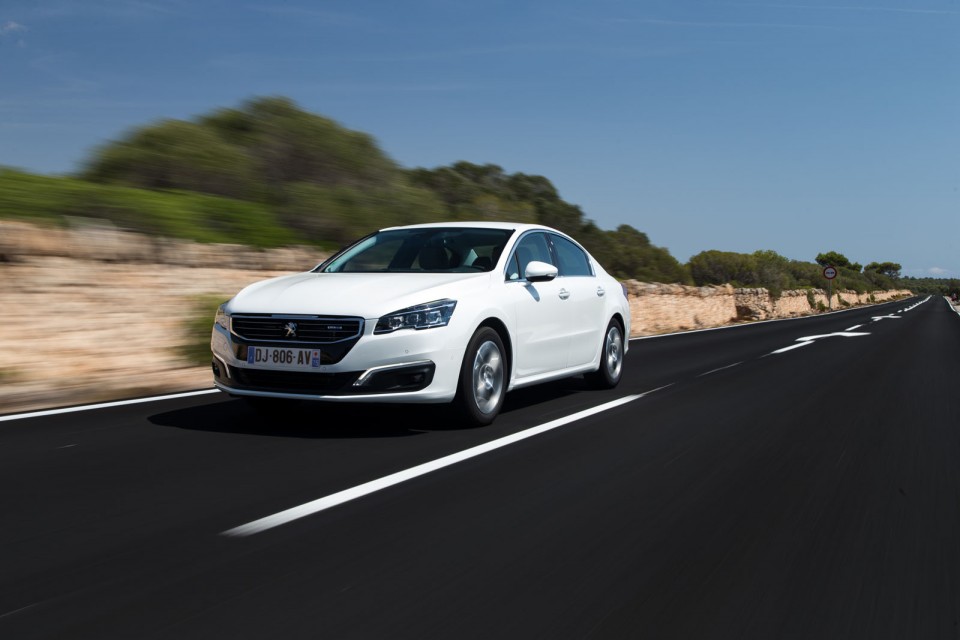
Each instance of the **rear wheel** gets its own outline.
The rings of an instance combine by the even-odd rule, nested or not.
[[[621,379],[622,373],[624,346],[623,331],[618,321],[612,318],[605,333],[603,342],[599,369],[584,376],[593,387],[603,389],[610,389],[616,387]]]
[[[507,369],[504,348],[499,333],[488,327],[482,327],[474,335],[468,345],[462,364],[456,402],[461,413],[471,424],[480,426],[492,423],[502,407],[506,389]]]

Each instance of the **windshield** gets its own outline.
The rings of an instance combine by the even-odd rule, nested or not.
[[[454,227],[438,227],[381,231],[359,241],[316,269],[316,271],[326,273],[348,272],[457,273],[484,272],[491,271],[497,262],[513,230]]]

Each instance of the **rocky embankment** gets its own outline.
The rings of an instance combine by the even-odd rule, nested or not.
[[[825,290],[786,290],[778,297],[774,297],[765,289],[749,288],[735,289],[729,285],[697,287],[627,281],[632,318],[631,334],[635,336],[649,335],[721,326],[733,323],[802,316],[830,309],[835,310],[857,305],[873,304],[911,295],[907,290],[880,291],[864,294],[848,291],[835,292],[830,301]]]
[[[192,363],[184,354],[184,346],[197,340],[188,329],[198,313],[198,300],[227,299],[242,287],[259,279],[310,268],[325,257],[308,247],[262,251],[231,245],[206,245],[153,238],[79,220],[72,228],[51,228],[0,220],[0,306],[6,316],[0,339],[0,413],[205,387],[211,386],[209,368]],[[828,302],[824,291],[786,292],[774,301],[765,290],[651,284],[631,281],[627,282],[633,317],[632,335],[645,335],[718,326],[735,322],[809,314]],[[839,298],[849,305],[883,301],[909,292],[876,292],[872,298],[842,291]]]

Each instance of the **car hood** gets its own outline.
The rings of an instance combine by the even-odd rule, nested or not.
[[[360,316],[366,319],[373,319],[400,309],[444,298],[454,299],[476,292],[489,286],[490,273],[448,274],[420,273],[318,273],[309,272],[265,280],[246,287],[227,304],[227,311],[232,314],[253,313]]]

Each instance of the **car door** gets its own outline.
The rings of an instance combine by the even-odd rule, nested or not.
[[[596,275],[586,252],[575,243],[564,237],[554,234],[548,234],[556,258],[560,276],[554,281],[559,283],[561,292],[565,292],[564,310],[566,327],[570,337],[567,363],[568,367],[582,366],[594,360],[601,346],[608,319],[605,296],[612,295],[617,292],[607,292]]]
[[[516,342],[514,346],[514,370],[518,377],[528,377],[562,369],[566,366],[569,337],[564,308],[565,301],[558,278],[547,282],[528,282],[524,277],[526,265],[533,260],[555,264],[545,232],[529,232],[518,241],[507,263],[504,285],[514,310],[516,321]]]

